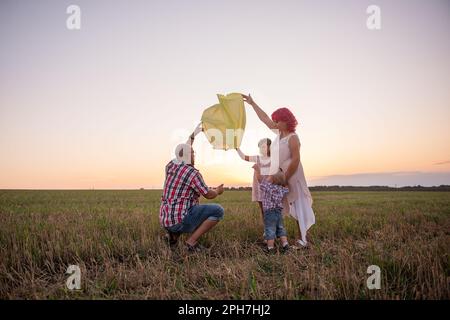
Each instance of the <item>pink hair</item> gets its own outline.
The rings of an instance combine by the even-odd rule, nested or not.
[[[271,117],[273,121],[282,121],[287,123],[287,128],[289,132],[294,132],[298,123],[295,117],[291,111],[287,108],[283,107],[278,109],[272,113]]]

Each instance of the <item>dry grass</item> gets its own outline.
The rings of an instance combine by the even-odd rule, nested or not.
[[[317,224],[310,230],[312,249],[291,252],[286,255],[266,256],[259,245],[262,229],[257,206],[249,202],[250,192],[228,192],[218,200],[225,208],[226,219],[202,241],[212,247],[208,253],[189,255],[181,247],[171,251],[161,239],[163,233],[158,223],[160,191],[0,191],[0,299],[26,298],[31,299],[325,299],[449,299],[450,193],[425,192],[314,192]],[[82,271],[82,290],[77,292],[66,290],[66,270],[69,264],[78,264]],[[373,264],[380,266],[382,282],[380,291],[366,289],[367,267]],[[295,227],[293,219],[287,218],[285,222],[290,235],[294,234]]]

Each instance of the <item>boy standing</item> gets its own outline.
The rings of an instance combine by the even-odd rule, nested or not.
[[[262,204],[264,213],[265,240],[267,240],[267,245],[266,252],[271,253],[275,252],[274,245],[275,238],[279,237],[282,243],[282,252],[286,252],[289,248],[286,231],[283,224],[282,208],[282,198],[289,192],[288,188],[283,186],[284,182],[284,174],[280,171],[273,175],[268,176],[267,178],[263,178],[260,173],[260,169],[258,165],[254,166],[257,179],[260,183],[260,188]]]

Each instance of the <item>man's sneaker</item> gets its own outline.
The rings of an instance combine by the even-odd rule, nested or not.
[[[165,238],[168,243],[171,247],[176,245],[178,241],[178,239],[180,234],[179,233],[175,233],[168,231],[168,232],[165,236]]]
[[[201,252],[206,250],[206,247],[197,242],[195,245],[191,245],[187,243],[186,244],[186,248],[189,253],[194,253]]]
[[[283,253],[287,253],[290,249],[290,248],[289,244],[285,244],[281,249],[282,254]]]

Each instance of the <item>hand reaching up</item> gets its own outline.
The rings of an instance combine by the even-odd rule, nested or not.
[[[253,99],[250,94],[247,95],[241,94],[243,98],[244,102],[245,102],[253,106],[255,103]]]

